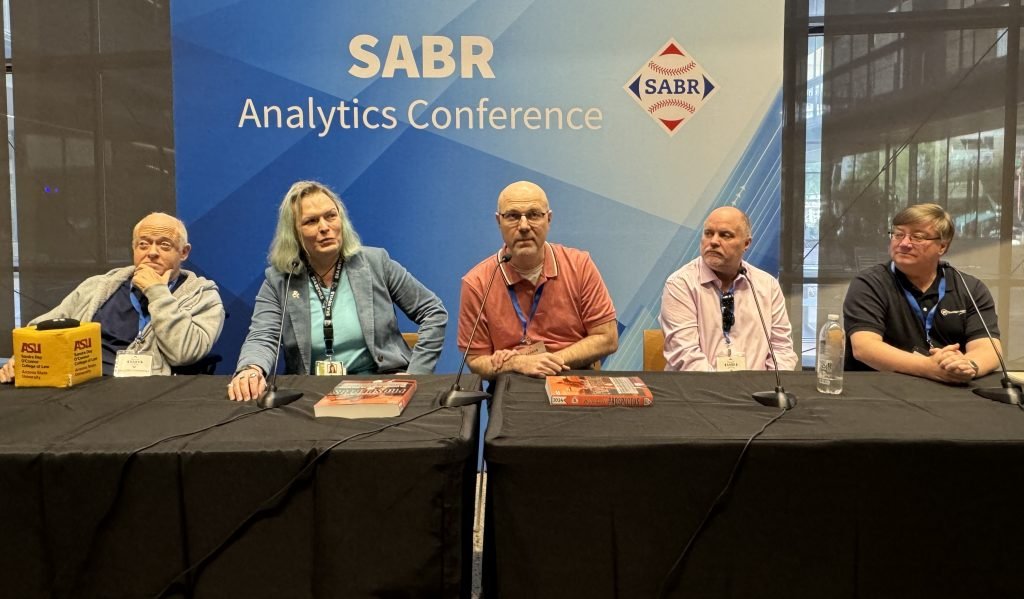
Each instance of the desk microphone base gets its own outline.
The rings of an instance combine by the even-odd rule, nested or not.
[[[984,398],[1003,403],[1015,405],[1022,405],[1024,402],[1024,393],[1021,386],[1007,379],[1004,377],[1001,388],[979,388],[973,389],[973,393]]]
[[[303,392],[285,389],[268,389],[263,395],[256,399],[256,405],[261,408],[272,408],[281,407],[292,403],[303,396]]]
[[[492,397],[489,393],[482,391],[466,391],[456,388],[450,390],[441,394],[440,404],[446,407],[459,407],[476,404]]]
[[[774,391],[766,391],[753,393],[752,396],[759,404],[770,407],[776,407],[788,410],[793,408],[797,403],[796,397],[791,393],[786,392],[783,387],[776,387]]]

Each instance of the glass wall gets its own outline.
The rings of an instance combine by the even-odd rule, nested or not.
[[[1020,180],[1022,144],[1018,113],[1020,54],[1020,3],[955,0],[823,0],[810,6],[811,22],[806,35],[792,25],[789,29],[793,45],[807,48],[803,57],[793,56],[807,72],[806,96],[788,98],[787,108],[803,123],[790,126],[803,133],[786,152],[787,158],[803,151],[803,185],[785,189],[783,209],[803,217],[802,252],[791,251],[783,282],[788,296],[804,298],[794,329],[801,331],[805,367],[812,364],[815,329],[826,313],[840,313],[848,282],[860,270],[888,259],[886,234],[893,215],[911,203],[937,202],[955,218],[956,236],[947,259],[953,264],[985,281],[996,298],[1004,343],[1011,366],[1024,367],[1024,330],[1010,319],[1024,283]],[[823,10],[815,21],[815,4]]]
[[[72,288],[87,277],[131,262],[131,226],[150,211],[175,211],[169,23],[168,2],[127,0],[74,2],[38,2],[31,0],[10,0],[11,38],[8,77],[13,90],[14,126],[13,132],[15,213],[3,222],[17,221],[0,235],[13,235],[19,259],[0,255],[0,269],[13,264],[13,278],[19,287],[19,314],[24,322],[57,304]],[[0,337],[0,355],[10,355],[10,338]],[[1,252],[12,250],[12,239],[0,239]],[[4,319],[13,313],[0,304]],[[3,271],[5,287],[12,279]]]

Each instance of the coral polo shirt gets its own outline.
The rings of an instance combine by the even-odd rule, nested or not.
[[[524,336],[523,319],[527,320],[526,336],[530,342],[543,342],[547,351],[557,351],[569,346],[587,336],[588,330],[616,319],[616,314],[610,295],[589,253],[557,244],[545,243],[545,258],[543,268],[536,284],[520,276],[509,263],[499,264],[500,256],[509,253],[507,246],[473,267],[462,279],[458,334],[459,351],[465,351],[488,281],[497,267],[499,271],[487,300],[471,350],[470,355],[486,355],[500,349],[519,347]],[[539,292],[541,296],[531,317],[534,299]],[[511,295],[516,297],[520,309],[517,314]]]

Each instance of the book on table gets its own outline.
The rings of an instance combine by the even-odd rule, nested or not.
[[[415,393],[417,381],[410,379],[389,379],[385,380],[344,380],[314,405],[314,413],[316,417],[368,418],[399,416]]]
[[[616,406],[645,407],[653,404],[653,393],[639,377],[591,376],[547,376],[545,387],[550,405],[567,406]]]

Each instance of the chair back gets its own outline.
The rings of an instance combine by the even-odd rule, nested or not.
[[[660,329],[645,329],[643,332],[643,370],[648,371],[661,371],[665,370],[667,364],[664,354],[664,332]]]

